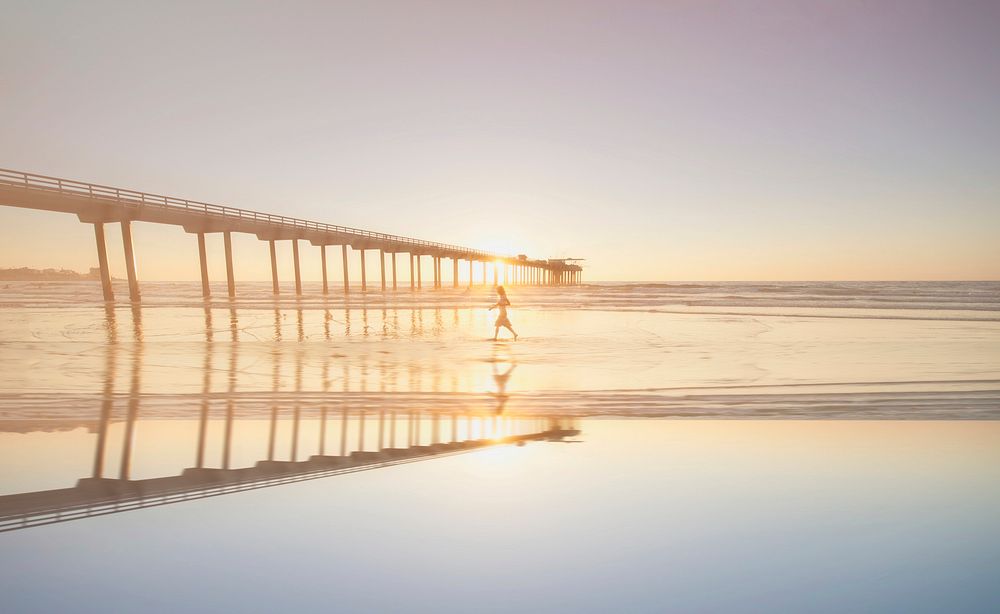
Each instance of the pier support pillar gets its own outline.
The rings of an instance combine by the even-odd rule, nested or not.
[[[129,288],[130,300],[135,302],[140,300],[140,293],[137,279],[130,222],[128,219],[121,221],[121,229],[125,255],[126,270]]]
[[[279,285],[277,268],[276,249],[275,242],[272,238],[269,242],[269,246],[272,278],[272,290],[274,295],[279,295]]]
[[[422,256],[418,254],[415,255],[417,276],[417,288],[422,290],[422,269],[421,260]]]
[[[300,265],[298,243],[298,239],[292,239],[293,256],[296,296],[302,296],[302,289],[300,269]]]
[[[494,265],[494,273],[493,271],[494,276],[493,281],[494,281],[493,285],[495,286],[499,285],[499,280],[500,266],[499,262],[495,262]]]
[[[395,251],[391,253],[392,262],[391,266],[392,276],[392,288],[394,291],[397,290],[397,255]]]
[[[456,256],[453,260],[453,287],[457,288],[459,284],[459,260]]]
[[[469,262],[469,274],[468,287],[471,288],[473,287],[474,267],[474,260],[470,259]]]
[[[409,255],[410,267],[410,287],[411,291],[415,289],[415,283],[416,275],[414,261],[414,254],[410,253]]]
[[[484,286],[488,285],[487,270],[487,262],[484,260],[482,263],[482,285]]]
[[[384,292],[386,289],[386,277],[385,258],[385,254],[383,249],[379,249],[380,262],[381,284],[381,290]]]
[[[227,287],[228,297],[231,299],[235,298],[235,288],[234,273],[231,232],[226,230],[223,234],[225,255],[227,274]]]
[[[326,246],[321,244],[321,261],[322,283],[322,291],[324,295],[328,295],[328,280],[327,269]]]
[[[114,300],[114,296],[111,281],[103,223],[95,223],[94,227],[98,253],[99,266],[104,300],[109,302]]]
[[[205,233],[199,232],[197,234],[200,265],[200,269],[203,298],[210,298],[210,289],[207,258],[205,237]]]
[[[346,294],[350,293],[349,292],[349,270],[348,251],[348,247],[345,243],[342,247],[343,278],[344,292]]]
[[[365,249],[361,248],[363,249],[359,250],[361,267],[361,288],[363,292],[367,290],[366,270],[365,257]]]

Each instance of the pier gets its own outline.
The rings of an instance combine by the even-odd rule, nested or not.
[[[432,288],[444,288],[444,260],[451,260],[451,286],[474,285],[475,269],[481,267],[481,285],[504,283],[510,285],[560,286],[581,284],[583,268],[572,259],[541,259],[493,253],[471,248],[190,200],[120,188],[0,168],[0,205],[73,214],[83,223],[92,225],[95,236],[104,300],[114,301],[105,236],[106,224],[119,224],[122,237],[130,302],[140,302],[141,293],[135,265],[136,257],[131,225],[135,222],[175,225],[197,236],[202,294],[207,299],[211,295],[205,239],[207,234],[221,233],[224,240],[228,298],[236,298],[237,290],[233,264],[232,233],[247,233],[267,244],[270,255],[273,294],[279,294],[279,275],[276,253],[276,241],[291,241],[296,295],[303,295],[300,269],[300,243],[318,248],[322,266],[322,292],[327,295],[330,291],[327,273],[327,247],[340,247],[343,270],[343,293],[351,292],[350,249],[360,255],[360,288],[363,293],[370,290],[366,253],[377,254],[377,291],[423,289],[422,264],[425,258],[432,259]],[[397,279],[397,257],[400,253],[409,258],[410,268],[408,285]]]

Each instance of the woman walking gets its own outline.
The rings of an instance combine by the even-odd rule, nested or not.
[[[517,333],[513,329],[507,314],[507,307],[511,304],[507,296],[503,286],[497,286],[496,291],[499,297],[497,302],[488,309],[491,310],[498,307],[499,311],[495,324],[495,331],[494,340],[496,342],[501,326],[508,329],[514,336],[515,342],[518,337]]]

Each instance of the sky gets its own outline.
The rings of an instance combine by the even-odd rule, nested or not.
[[[711,1],[643,2],[68,2],[0,0],[0,166],[533,257],[584,257],[584,280],[999,279],[1000,269],[1000,2]],[[71,216],[0,207],[0,266],[89,268],[97,263],[92,230]],[[149,280],[198,279],[196,240],[178,228],[135,225],[141,278]],[[268,279],[267,246],[248,236],[236,241],[239,279]],[[213,275],[221,269],[221,238],[209,237]],[[112,241],[113,273],[123,275],[119,246]],[[310,250],[304,276],[315,279],[319,269]]]

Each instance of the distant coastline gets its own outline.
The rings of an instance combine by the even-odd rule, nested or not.
[[[37,269],[25,267],[19,268],[0,268],[0,281],[100,281],[100,269],[96,267],[91,267],[88,273],[82,273],[67,269]]]

